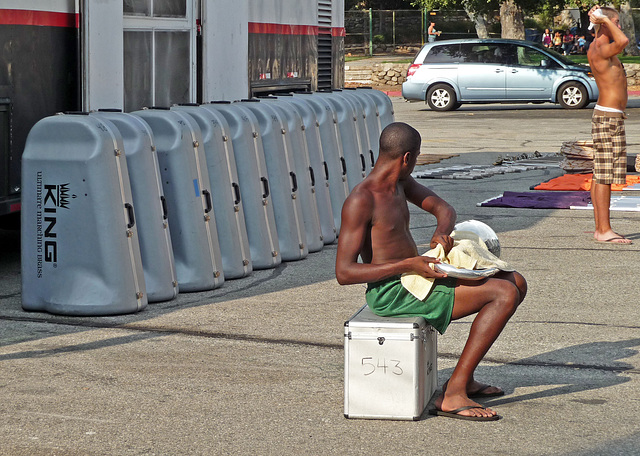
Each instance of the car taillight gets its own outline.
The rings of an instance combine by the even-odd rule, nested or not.
[[[407,77],[409,77],[413,76],[420,67],[422,65],[418,64],[412,64],[408,69],[407,73]]]

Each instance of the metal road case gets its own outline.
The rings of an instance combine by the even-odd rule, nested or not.
[[[211,110],[201,108],[197,105],[184,105],[171,108],[188,114],[197,122],[202,132],[203,144],[212,192],[212,199],[222,258],[222,262],[225,279],[235,279],[244,277],[252,273],[252,265],[240,188],[238,182],[238,176],[228,124],[221,114]]]
[[[336,112],[332,105],[324,98],[317,97],[311,92],[293,93],[293,100],[301,100],[314,110],[318,122],[323,155],[328,169],[332,210],[335,228],[339,234],[341,219],[341,211],[345,200],[349,193],[349,187],[347,179],[347,168],[344,156]]]
[[[309,252],[321,251],[324,245],[316,198],[316,177],[310,162],[305,133],[305,128],[301,116],[291,105],[273,97],[261,98],[262,103],[269,103],[272,108],[276,110],[283,121],[290,140],[291,152],[296,175],[298,188],[297,195],[303,215],[307,247]]]
[[[193,292],[210,290],[222,285],[224,278],[212,211],[213,207],[206,169],[206,164],[192,125],[184,115],[167,109],[146,109],[132,113],[139,116],[149,124],[155,139],[163,188],[168,207],[169,223],[180,292]]]
[[[415,420],[419,419],[437,387],[437,332],[421,317],[378,317],[365,305],[345,323],[345,386],[344,415],[348,418]]]
[[[320,134],[320,126],[313,108],[309,106],[307,102],[298,98],[294,98],[292,94],[280,95],[276,98],[284,102],[292,109],[296,110],[302,119],[304,128],[304,137],[306,141],[311,170],[312,170],[315,182],[314,186],[318,212],[324,244],[331,244],[335,241],[337,232],[334,220],[331,202],[331,196],[329,180],[329,169],[323,155]]]
[[[22,159],[22,305],[25,310],[50,312],[54,314],[94,316],[130,313],[143,309],[147,304],[146,292],[133,203],[121,137],[113,125],[86,114],[71,114],[48,117],[38,122],[29,133]]]
[[[232,104],[228,102],[213,102],[215,103],[200,105],[204,109],[208,109],[221,113],[229,125],[238,174],[240,190],[242,197],[246,226],[249,242],[253,269],[264,269],[276,267],[282,260],[279,251],[278,236],[270,191],[270,183],[265,161],[263,147],[257,120],[251,111],[239,104]]]
[[[299,187],[288,130],[278,111],[270,104],[261,102],[257,99],[235,102],[250,110],[258,121],[270,185],[279,244],[282,261],[293,261],[303,259],[308,255],[308,249],[304,227],[304,219],[299,198]]]
[[[343,152],[346,163],[349,192],[366,177],[367,172],[365,155],[363,155],[358,126],[358,118],[355,107],[351,101],[345,97],[343,97],[332,91],[315,92],[314,97],[323,97],[332,105],[335,110],[337,118],[337,125],[339,129]]]
[[[132,195],[135,208],[141,254],[148,300],[150,302],[158,302],[174,299],[178,293],[178,285],[168,224],[165,200],[159,173],[157,155],[152,133],[146,122],[139,117],[113,110],[90,113],[92,116],[109,121],[114,125],[122,136],[127,165],[129,172]]]

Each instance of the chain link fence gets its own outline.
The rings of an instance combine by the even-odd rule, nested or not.
[[[345,51],[348,56],[403,54],[413,55],[427,40],[427,32],[431,19],[436,23],[436,29],[442,33],[437,39],[477,38],[475,25],[463,10],[431,12],[427,10],[369,10],[345,10]],[[547,27],[552,30],[572,30],[579,26],[582,18],[578,9],[565,9],[552,19],[553,25]],[[532,18],[525,18],[525,28],[526,39],[539,42],[544,29],[543,22]],[[490,37],[500,37],[499,10],[486,16],[489,18],[488,28]],[[640,46],[640,8],[633,8],[632,15],[638,40]]]
[[[345,46],[345,53],[353,55],[373,55],[378,54],[401,53],[414,54],[427,40],[427,32],[431,19],[436,23],[436,29],[441,32],[440,39],[471,38],[477,37],[475,26],[469,19],[464,11],[447,12],[447,14],[432,15],[426,10],[370,10],[353,10],[345,11],[345,27],[346,31]]]

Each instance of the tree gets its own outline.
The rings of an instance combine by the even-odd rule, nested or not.
[[[521,6],[514,0],[505,0],[500,6],[500,11],[501,33],[502,38],[523,39],[525,38],[524,22],[524,15]]]
[[[502,33],[502,38],[524,38],[524,14],[541,11],[544,8],[559,9],[565,5],[565,0],[545,0],[541,1],[537,0],[408,0],[414,5],[429,9],[464,9],[469,17],[476,25],[476,30],[479,37],[484,37],[486,32],[486,21],[483,22],[484,15],[493,11],[500,10]],[[485,28],[483,31],[483,24]]]

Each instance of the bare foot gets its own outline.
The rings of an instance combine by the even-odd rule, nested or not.
[[[497,415],[497,412],[491,409],[485,407],[471,400],[464,394],[458,395],[445,392],[437,398],[434,404],[436,409],[445,412],[450,412],[456,410],[460,410],[457,414],[461,416],[472,417],[492,417]]]
[[[504,395],[504,392],[501,388],[476,381],[477,380],[472,380],[472,382],[467,385],[466,392],[468,397],[472,398],[495,397]],[[442,391],[446,392],[448,381],[443,384]]]
[[[594,238],[596,242],[615,244],[632,244],[631,240],[610,230],[610,231],[603,233],[594,232]]]

